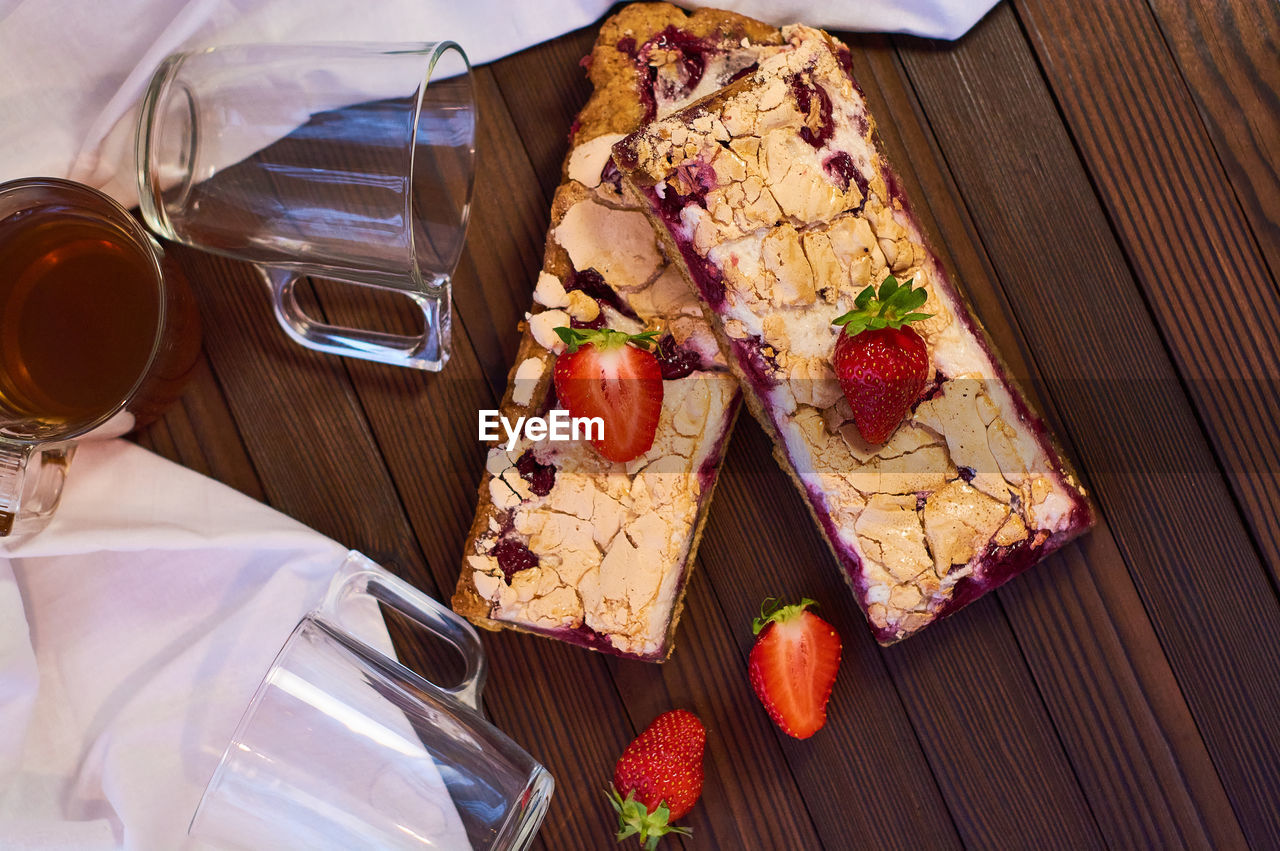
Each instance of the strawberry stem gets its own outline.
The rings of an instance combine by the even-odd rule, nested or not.
[[[635,834],[646,851],[654,851],[661,837],[671,833],[689,836],[693,834],[689,829],[669,824],[670,810],[663,801],[651,812],[643,803],[634,799],[634,790],[628,791],[626,798],[622,798],[616,787],[611,784],[606,793],[608,799],[619,816],[619,829],[615,838],[620,842]]]
[[[808,607],[817,605],[816,601],[806,597],[801,600],[798,604],[788,605],[778,598],[767,598],[761,603],[761,615],[753,621],[753,635],[758,635],[770,622],[784,622],[798,615]]]
[[[933,314],[916,312],[927,301],[928,295],[924,288],[912,288],[913,278],[901,284],[891,274],[882,282],[878,291],[874,285],[867,286],[855,299],[854,308],[834,320],[832,324],[842,326],[849,336],[855,336],[863,331],[887,328],[897,329],[916,321],[930,318]]]
[[[568,353],[572,353],[582,346],[591,345],[602,351],[628,344],[646,351],[657,345],[657,330],[634,335],[608,328],[598,329],[590,329],[555,327],[554,331],[566,345]]]

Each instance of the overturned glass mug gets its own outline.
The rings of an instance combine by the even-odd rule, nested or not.
[[[484,653],[474,629],[451,610],[354,552],[335,579],[324,603],[301,620],[263,679],[203,795],[190,826],[190,835],[207,847],[261,850],[305,848],[310,851],[370,849],[523,849],[536,835],[555,787],[551,775],[513,741],[483,718],[478,704],[485,673]],[[460,684],[447,689],[435,685],[374,646],[380,642],[359,628],[377,618],[377,604],[388,605],[452,646],[462,655],[466,668]]]
[[[464,245],[474,178],[476,114],[471,70],[462,49],[452,42],[404,44],[242,45],[171,55],[156,70],[143,101],[136,140],[137,176],[142,214],[150,228],[167,239],[256,264],[266,282],[279,324],[296,343],[325,352],[427,370],[441,370],[449,355],[451,327],[450,282]],[[296,287],[305,275],[389,290],[406,296],[420,309],[423,331],[408,335],[339,326],[310,317],[298,301]]]

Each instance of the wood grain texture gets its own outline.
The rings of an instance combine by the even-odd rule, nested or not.
[[[205,323],[205,349],[217,373],[242,440],[262,482],[267,502],[321,532],[378,559],[394,553],[404,560],[416,551],[378,452],[340,360],[305,350],[292,343],[274,323],[263,285],[255,271],[243,263],[200,256],[199,267],[187,266]],[[174,245],[171,250],[190,261],[194,252]]]
[[[263,500],[263,488],[240,437],[226,399],[219,386],[206,356],[201,356],[189,384],[173,409],[169,410],[163,418],[132,435],[134,441],[164,457],[218,480],[253,498]]]
[[[402,507],[425,558],[425,567],[408,575],[439,598],[447,600],[457,579],[463,543],[472,518],[485,453],[477,435],[477,410],[494,407],[515,349],[516,325],[530,299],[547,217],[545,201],[486,69],[479,69],[477,77],[481,121],[477,143],[479,161],[470,239],[455,282],[455,346],[448,369],[437,375],[355,361],[343,362],[352,377],[360,408],[394,482],[390,490]],[[612,817],[602,795],[612,775],[613,761],[636,731],[602,656],[529,636],[498,634],[483,637],[492,670],[484,701],[491,718],[546,765],[559,784],[540,840],[546,848],[588,848],[611,832]],[[350,288],[320,294],[325,316],[332,321],[368,326],[388,304],[375,294]]]
[[[455,278],[455,303],[473,349],[481,360],[496,397],[500,398],[520,339],[516,327],[531,304],[531,288],[542,263],[545,233],[549,218],[550,196],[539,191],[519,134],[507,110],[493,73],[487,68],[477,72],[479,110],[478,169],[468,247]],[[519,262],[500,262],[514,253]]]
[[[1103,4],[1091,15],[1070,14],[1075,5],[1063,0],[1027,0],[1016,6],[1072,135],[1146,299],[1272,573],[1280,580],[1280,433],[1252,428],[1252,423],[1280,421],[1280,403],[1275,394],[1280,371],[1280,291],[1235,192],[1205,190],[1232,184],[1147,6],[1140,4]],[[1110,81],[1106,88],[1072,85],[1081,75]],[[1280,6],[1268,17],[1280,26]],[[1273,53],[1273,70],[1280,67],[1280,54]],[[1280,157],[1280,124],[1274,152]]]
[[[1270,0],[1223,0],[1209,4],[1190,0],[1148,0],[1162,34],[1226,171],[1231,176],[1229,189],[1239,199],[1274,276],[1280,276],[1280,63],[1280,12]],[[1216,188],[1211,181],[1204,189]]]
[[[1280,719],[1255,708],[1280,703],[1280,610],[1267,576],[1126,262],[1028,48],[1013,49],[1021,35],[1011,9],[999,6],[955,51],[905,41],[901,53],[932,127],[1002,283],[1019,304],[1018,317],[1027,335],[1038,342],[1036,357],[1112,529],[1243,828],[1251,843],[1277,841],[1276,766],[1280,744]],[[1062,316],[1089,316],[1088,334]]]
[[[561,177],[561,166],[568,149],[568,132],[577,114],[590,95],[592,87],[580,62],[592,50],[598,27],[588,27],[517,54],[493,65],[493,72],[512,120],[520,130],[519,136],[549,203]],[[532,80],[540,81],[538,85],[529,85]]]
[[[1095,493],[1105,521],[1087,537],[966,611],[891,649],[877,647],[820,537],[756,423],[741,418],[728,450],[671,662],[659,666],[613,659],[513,632],[483,635],[491,672],[484,703],[491,719],[552,770],[558,787],[536,848],[612,848],[612,817],[600,794],[625,743],[664,709],[690,707],[709,727],[706,792],[688,820],[695,835],[664,848],[1271,847],[1280,844],[1274,801],[1279,798],[1280,612],[1273,588],[1274,498],[1254,473],[1279,470],[1261,388],[1223,394],[1198,379],[1280,371],[1270,314],[1250,318],[1243,327],[1257,354],[1233,356],[1223,341],[1226,327],[1181,318],[1204,307],[1193,290],[1228,264],[1235,289],[1275,313],[1275,110],[1274,23],[1254,0],[1230,0],[1214,8],[1172,0],[1110,5],[1086,17],[1058,0],[1024,0],[1000,7],[958,44],[853,36],[855,69],[922,224],[1015,374],[1026,383]],[[454,358],[439,375],[317,355],[295,347],[274,324],[262,286],[248,266],[173,247],[197,292],[206,329],[206,358],[179,405],[134,439],[164,455],[219,479],[378,559],[438,598],[452,590],[484,460],[475,417],[502,393],[542,253],[550,195],[558,182],[569,123],[590,90],[578,62],[596,36],[589,27],[477,70],[479,163],[470,238],[455,278]],[[826,728],[808,742],[789,739],[769,722],[745,679],[751,620],[764,596],[814,596],[846,645]],[[321,285],[307,299],[318,318],[375,327],[413,322],[408,306],[362,289]],[[430,673],[448,671],[431,647],[396,621],[391,628],[402,657]],[[1203,175],[1198,191],[1178,166]]]

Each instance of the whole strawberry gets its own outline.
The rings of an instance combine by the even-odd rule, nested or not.
[[[686,710],[673,710],[660,715],[626,748],[616,765],[609,797],[619,816],[618,841],[635,834],[646,850],[653,851],[662,835],[669,833],[689,834],[689,830],[670,825],[688,813],[700,796],[703,782],[702,761],[706,738],[705,728],[697,716]]]
[[[836,319],[832,324],[844,327],[834,347],[833,366],[837,379],[852,408],[855,426],[867,444],[878,445],[887,442],[920,395],[929,377],[929,362],[924,340],[908,324],[933,315],[915,312],[928,300],[926,290],[913,288],[911,279],[900,285],[892,275],[881,284],[878,293],[874,286],[867,287],[856,297],[854,309]]]
[[[785,733],[800,740],[810,737],[825,725],[826,708],[838,671],[842,650],[842,641],[831,625],[807,609],[815,602],[807,598],[794,605],[787,605],[769,598],[762,604],[760,617],[753,622],[753,631],[758,636],[749,656],[748,674],[754,690],[772,719]]]

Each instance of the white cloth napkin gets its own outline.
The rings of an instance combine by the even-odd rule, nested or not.
[[[186,829],[204,787],[259,681],[302,614],[316,606],[348,558],[348,549],[234,490],[123,441],[85,443],[74,460],[61,506],[47,531],[14,545],[0,544],[0,848],[165,849],[183,848]],[[361,625],[361,635],[389,649],[384,626],[375,610]]]
[[[477,65],[598,21],[612,4],[610,0],[378,0],[374,4],[352,0],[113,0],[107,3],[78,0],[0,0],[0,166],[0,182],[24,176],[68,177],[102,189],[129,207],[137,203],[132,147],[137,104],[156,65],[176,50],[249,42],[455,40]],[[939,38],[958,38],[992,7],[997,0],[848,0],[842,3],[807,0],[715,0],[683,4],[727,7],[778,25],[800,21],[833,29],[903,32]]]

